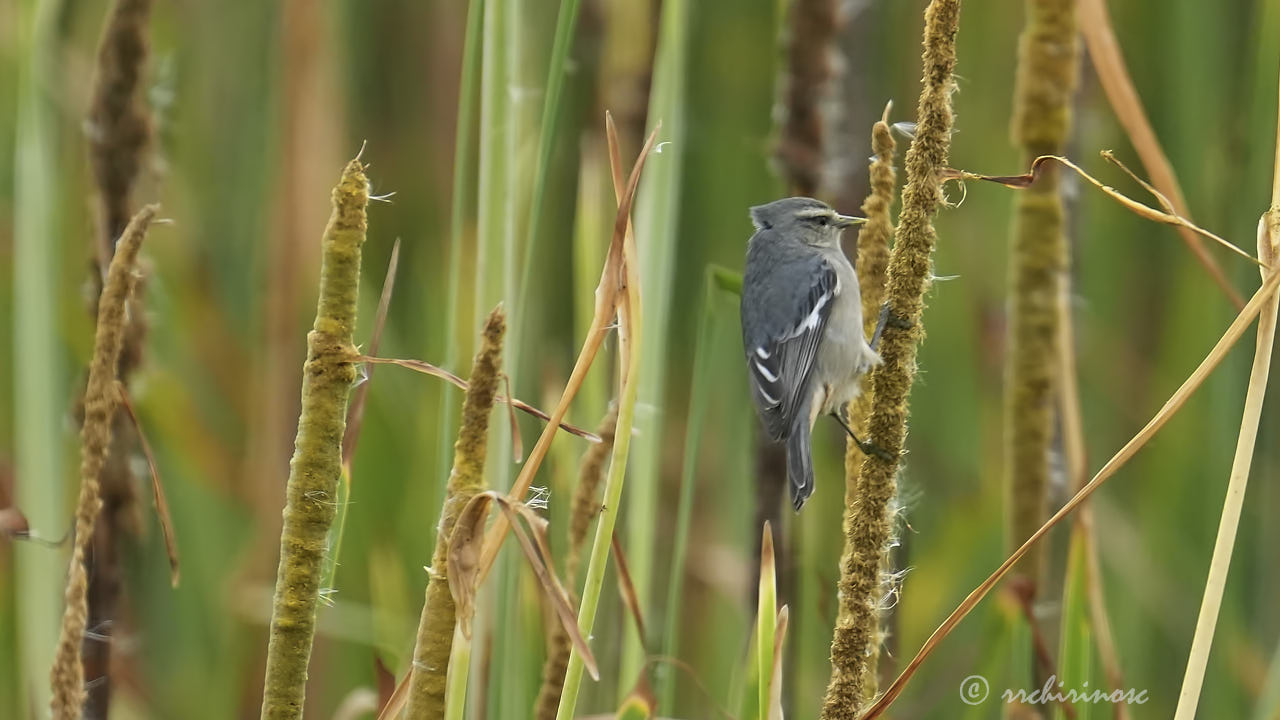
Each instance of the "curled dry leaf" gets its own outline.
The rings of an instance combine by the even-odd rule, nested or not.
[[[465,637],[471,638],[471,623],[475,613],[475,598],[478,588],[478,574],[481,543],[484,533],[484,527],[493,498],[490,492],[476,494],[459,515],[450,540],[447,556],[449,588],[456,606],[457,618]]]
[[[943,171],[942,180],[976,180],[992,182],[1016,189],[1024,189],[1031,185],[1049,162],[1056,162],[1070,169],[1135,214],[1152,221],[1187,229],[1213,241],[1255,264],[1264,265],[1261,261],[1218,235],[1198,226],[1178,214],[1159,210],[1132,199],[1096,179],[1068,158],[1055,155],[1044,155],[1036,158],[1028,172],[1022,174],[1002,176],[986,175],[955,169]],[[1148,183],[1140,180],[1107,151],[1102,151],[1103,157],[1117,165],[1155,195],[1158,201],[1166,208],[1172,208],[1167,198]]]
[[[465,636],[470,637],[470,624],[475,612],[475,597],[483,572],[484,525],[491,504],[496,503],[512,529],[541,586],[544,595],[584,661],[585,666],[594,680],[599,678],[596,662],[579,629],[571,600],[555,572],[547,532],[548,522],[527,506],[495,491],[486,491],[475,496],[462,511],[451,537],[447,556],[449,587],[457,608],[458,623]]]

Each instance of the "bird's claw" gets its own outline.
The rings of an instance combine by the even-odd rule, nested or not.
[[[896,458],[886,450],[870,440],[862,440],[858,442],[859,449],[866,455],[870,456],[874,455],[890,463]]]

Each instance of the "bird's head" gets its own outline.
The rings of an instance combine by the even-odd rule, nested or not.
[[[865,218],[841,215],[823,202],[808,197],[789,197],[751,208],[750,213],[753,223],[758,230],[771,229],[777,231],[779,236],[813,245],[838,246],[842,231],[849,226],[866,222]]]

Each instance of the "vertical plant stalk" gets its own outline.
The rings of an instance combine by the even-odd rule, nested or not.
[[[142,164],[151,133],[150,117],[139,97],[149,52],[147,33],[152,0],[117,0],[113,5],[98,52],[94,90],[88,119],[89,159],[100,195],[101,211],[100,233],[97,247],[100,269],[104,273],[112,256],[114,243],[130,220],[132,190]]]
[[[148,31],[151,0],[117,0],[112,6],[99,47],[92,100],[87,122],[90,163],[98,191],[100,210],[97,237],[93,245],[98,260],[92,283],[100,285],[117,241],[133,214],[131,197],[151,135],[150,115],[140,99],[149,52]],[[122,584],[119,545],[124,536],[136,534],[138,527],[138,499],[131,463],[138,450],[139,436],[125,412],[115,412],[112,417],[112,447],[100,477],[101,521],[96,525],[92,551],[88,557],[88,626],[101,629],[92,637],[86,637],[82,648],[85,675],[96,680],[89,690],[84,712],[91,719],[108,717],[111,691],[110,660]],[[130,376],[141,363],[147,330],[146,315],[139,300],[143,279],[130,302],[120,356],[115,372],[119,380],[127,386]]]
[[[454,448],[454,462],[441,512],[436,543],[410,671],[409,692],[406,717],[410,720],[433,720],[444,717],[447,675],[456,622],[455,601],[450,592],[447,571],[449,542],[461,512],[473,497],[485,489],[484,473],[490,417],[501,377],[503,340],[506,327],[505,315],[500,304],[489,315],[484,327],[480,348],[475,357],[462,412],[462,422]]]
[[[579,480],[573,494],[564,578],[567,586],[574,588],[581,559],[581,553],[591,524],[601,511],[599,493],[607,462],[613,447],[617,422],[617,407],[613,405],[596,430],[602,442],[590,446],[583,457],[579,472]],[[537,720],[554,720],[559,703],[572,646],[568,633],[558,623],[552,625],[548,639],[548,653],[542,669],[542,685],[536,702],[534,715]]]
[[[359,354],[352,341],[357,312],[361,251],[367,228],[368,183],[359,156],[348,163],[332,193],[333,210],[322,240],[322,263],[318,306],[313,328],[308,335],[298,430],[287,486],[280,556],[271,623],[261,718],[273,720],[302,717],[309,660],[314,637],[316,609],[328,533],[336,515],[336,492],[342,468],[342,440],[345,430],[348,395],[356,376],[355,361]]]
[[[85,395],[85,419],[81,429],[81,484],[75,520],[74,543],[65,594],[65,609],[51,677],[52,694],[51,707],[55,720],[80,718],[85,692],[81,648],[88,622],[86,555],[94,536],[94,526],[102,503],[100,495],[100,476],[110,451],[113,418],[120,397],[116,387],[116,371],[128,321],[127,304],[137,282],[134,268],[143,239],[158,209],[154,204],[143,208],[128,225],[114,253],[99,302],[94,348]]]
[[[1242,509],[1268,382],[1280,298],[1272,294],[1259,314],[1255,355],[1249,382],[1237,445],[1206,584],[1174,720],[1194,720],[1221,605]],[[1261,270],[1264,287],[1279,270],[1276,266],[1280,253],[1280,108],[1278,108],[1271,206],[1259,219],[1257,236],[1258,258],[1270,267]]]
[[[787,50],[787,69],[783,86],[783,105],[785,113],[775,154],[788,185],[794,194],[813,196],[821,189],[824,164],[825,134],[821,105],[833,73],[830,58],[837,28],[835,0],[796,0],[790,4]]]
[[[783,110],[774,156],[790,195],[816,196],[822,188],[826,133],[822,108],[833,73],[831,58],[837,26],[835,0],[795,0],[789,3],[786,33],[786,62],[779,85],[779,105]],[[769,438],[759,422],[752,424],[756,450],[755,479],[756,528],[767,524],[783,528],[783,500],[786,484],[786,446]],[[781,598],[789,601],[793,584],[790,560],[795,546],[783,539],[775,560]],[[757,556],[764,550],[758,543],[755,549]]]
[[[896,143],[888,125],[888,105],[883,118],[873,125],[872,140],[874,158],[870,168],[871,191],[861,206],[867,220],[858,233],[856,266],[864,311],[864,334],[870,336],[878,319],[876,309],[883,304],[889,257],[889,243],[893,230],[890,212],[896,188],[896,172],[893,165]],[[855,551],[853,530],[858,502],[863,452],[851,439],[847,445],[845,457],[845,507],[843,526],[845,541],[841,559],[841,568],[852,562]],[[872,618],[871,642],[866,661],[863,697],[868,700],[874,697],[878,689],[878,665],[884,633],[880,628],[880,615],[876,612]],[[847,412],[857,434],[864,436],[872,404],[872,393],[863,391],[855,400]],[[842,575],[838,587],[838,622],[852,618],[855,609],[850,605],[852,588],[844,583],[852,578]],[[879,556],[877,575],[882,591],[889,568],[890,559],[887,542]],[[836,683],[837,668],[833,663],[831,683]],[[869,378],[863,382],[870,387]]]
[[[1058,299],[1068,261],[1058,170],[1042,173],[1017,199],[1011,240],[1010,299],[1005,388],[1005,485],[1007,497],[1007,545],[1017,548],[1042,525],[1047,515],[1050,447],[1053,439],[1054,390],[1057,380],[1059,328]],[[1070,100],[1076,84],[1078,49],[1075,0],[1026,0],[1025,9],[1027,20],[1021,38],[1011,131],[1014,142],[1022,148],[1028,164],[1041,155],[1060,155],[1070,132]],[[1042,551],[1037,546],[1018,567],[1033,595],[1043,572]]]
[[[889,505],[896,492],[896,477],[905,440],[909,393],[915,376],[918,345],[923,337],[921,321],[925,293],[931,281],[931,257],[937,236],[932,221],[942,203],[940,172],[947,167],[953,118],[950,98],[954,90],[955,44],[960,12],[960,0],[932,0],[925,12],[922,89],[918,105],[916,135],[906,155],[907,180],[896,240],[887,271],[887,301],[892,313],[903,321],[885,329],[879,350],[884,361],[871,378],[872,410],[867,427],[867,437],[895,459],[889,461],[872,454],[862,460],[858,498],[846,540],[853,549],[842,560],[840,586],[850,612],[837,620],[831,650],[832,673],[821,716],[825,720],[856,719],[864,703],[863,691],[868,672],[868,650],[875,639],[881,556],[890,536],[891,522]]]

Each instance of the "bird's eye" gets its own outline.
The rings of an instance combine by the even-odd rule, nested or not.
[[[817,225],[824,227],[828,225],[830,221],[830,218],[826,216],[820,216],[816,218]]]

